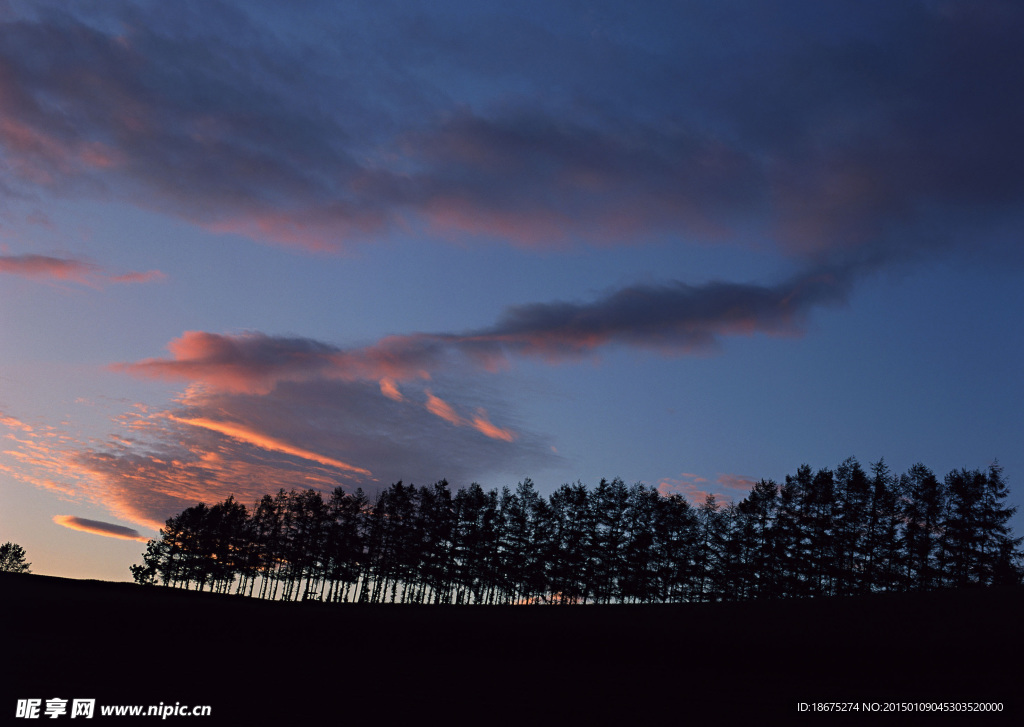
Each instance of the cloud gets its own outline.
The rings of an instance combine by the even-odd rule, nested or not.
[[[732,474],[719,474],[715,481],[720,488],[745,495],[751,491],[758,480],[744,476]]]
[[[374,346],[366,349],[344,350],[332,345],[304,338],[274,337],[259,333],[227,335],[189,330],[168,345],[172,359],[149,359],[133,363],[116,364],[111,368],[144,377],[171,380],[201,381],[220,389],[240,393],[267,393],[278,383],[288,381],[297,382],[328,378],[346,381],[367,379],[395,381],[429,377],[428,368],[436,368],[442,359],[441,347],[428,340],[417,341],[415,337],[395,337],[383,339]]]
[[[708,495],[713,495],[719,504],[729,504],[738,498],[743,499],[756,483],[754,479],[748,477],[731,474],[719,474],[712,485],[708,479],[692,473],[683,473],[677,478],[664,478],[659,481],[657,489],[664,497],[673,494],[683,495],[692,505],[698,506],[704,503]]]
[[[489,421],[486,410],[482,408],[478,408],[472,418],[468,419],[458,414],[452,405],[436,396],[429,389],[425,391],[427,399],[425,406],[430,413],[455,426],[471,426],[478,431],[488,437],[511,443],[516,437],[512,430],[499,428]]]
[[[423,484],[446,478],[456,487],[497,478],[498,483],[521,479],[561,462],[544,436],[517,427],[515,431],[492,424],[490,411],[500,422],[513,420],[503,401],[481,398],[468,375],[434,378],[429,396],[420,380],[406,384],[408,396],[399,401],[383,395],[377,382],[320,379],[281,383],[268,393],[258,394],[191,388],[170,408],[135,407],[120,416],[106,440],[83,440],[62,431],[25,431],[17,417],[5,417],[10,444],[0,455],[0,470],[24,483],[60,492],[64,497],[104,507],[116,518],[158,530],[169,517],[198,502],[218,502],[231,495],[248,504],[280,489],[352,490],[362,486],[372,497],[378,488],[399,480]],[[464,409],[476,412],[454,426],[427,410],[430,396],[447,403],[453,412]]]
[[[612,131],[587,124],[533,113],[507,118],[487,118],[462,111],[408,143],[430,171],[412,180],[410,199],[436,229],[508,239],[535,246],[581,239],[602,242],[622,242],[640,235],[666,230],[709,239],[721,238],[757,205],[758,185],[764,186],[757,163],[748,155],[712,137],[678,128],[622,122]]]
[[[53,517],[53,522],[64,527],[107,537],[145,542],[151,540],[141,535],[137,530],[124,526],[67,515],[57,515]]]
[[[472,426],[485,435],[493,439],[497,439],[508,442],[512,442],[516,437],[515,433],[508,429],[504,429],[496,426],[487,418],[487,413],[483,408],[479,408],[471,421]]]
[[[16,418],[0,412],[0,423],[7,427],[20,430],[23,432],[30,433],[34,431],[34,428],[30,425]]]
[[[805,3],[785,2],[737,16],[708,3],[648,7],[596,29],[593,13],[565,12],[559,25],[512,8],[466,13],[439,7],[412,16],[404,6],[376,5],[369,17],[360,9],[288,20],[321,42],[299,43],[260,7],[227,3],[183,3],[175,16],[156,5],[32,12],[0,23],[0,144],[7,167],[3,184],[79,197],[115,199],[176,216],[212,230],[314,249],[338,249],[357,241],[366,244],[411,230],[446,238],[503,240],[536,247],[572,243],[631,244],[651,239],[774,245],[787,254],[822,260],[904,255],[950,247],[972,250],[995,223],[1020,220],[1018,202],[1024,190],[1024,154],[1016,140],[1024,115],[1016,69],[1024,64],[1024,12],[1017,3],[910,3],[883,12],[870,3],[807,11]]]
[[[117,507],[118,515],[134,522],[156,523],[198,501],[218,501],[232,494],[246,502],[280,489],[312,487],[326,492],[340,486],[350,490],[361,486],[373,493],[378,487],[400,480],[424,483],[444,478],[459,486],[497,476],[520,477],[558,461],[541,435],[520,432],[513,440],[471,425],[452,426],[429,411],[426,405],[408,399],[397,401],[382,395],[376,382],[320,380],[283,383],[267,394],[223,392],[192,392],[181,409],[127,416],[128,435],[101,446],[82,447],[76,457],[78,465],[98,478],[99,487]],[[491,408],[503,409],[500,402],[491,402]],[[435,386],[453,387],[436,381]]]
[[[389,377],[384,377],[379,382],[382,394],[396,401],[403,401],[403,396],[399,390],[395,381]]]
[[[461,333],[413,334],[387,337],[365,348],[346,349],[310,339],[275,337],[253,332],[232,335],[191,331],[167,345],[172,357],[115,364],[112,369],[142,377],[176,381],[200,382],[221,390],[239,393],[267,393],[280,383],[324,379],[345,381],[374,380],[386,396],[400,401],[395,381],[423,380],[458,365],[491,371],[508,365],[513,357],[536,357],[548,361],[579,359],[608,346],[639,347],[676,355],[700,353],[716,349],[722,337],[753,334],[790,335],[801,332],[810,312],[817,307],[843,303],[855,276],[853,270],[820,270],[807,272],[775,286],[716,282],[694,287],[680,282],[626,287],[587,303],[554,302],[511,307],[492,326]],[[456,424],[462,418],[428,393],[428,408],[436,415]]]
[[[118,275],[114,275],[110,277],[111,282],[120,283],[145,283],[164,280],[167,278],[166,274],[158,270],[152,270],[144,272],[134,272]]]
[[[341,470],[371,477],[371,471],[317,453],[288,443],[261,433],[250,428],[236,423],[212,420],[204,417],[183,418],[168,414],[168,418],[180,423],[203,428],[220,433],[239,441],[251,444],[269,451],[284,453]]]
[[[47,278],[58,280],[68,280],[87,284],[96,274],[97,270],[96,266],[73,259],[28,254],[13,256],[8,255],[0,256],[0,272],[28,277]]]
[[[462,425],[464,421],[454,410],[448,403],[437,397],[428,390],[426,392],[427,400],[426,407],[429,412],[451,424],[457,425]]]
[[[32,254],[0,255],[0,272],[32,278],[74,282],[93,287],[99,287],[106,283],[143,283],[166,278],[162,272],[155,270],[143,273],[134,272],[118,275],[111,274],[94,264],[71,258],[63,258]]]

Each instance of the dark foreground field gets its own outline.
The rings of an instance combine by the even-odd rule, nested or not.
[[[210,704],[213,719],[168,718],[173,722],[256,724],[541,724],[677,723],[716,715],[724,725],[748,718],[842,719],[841,715],[798,713],[798,702],[1004,702],[1003,719],[1019,716],[1024,638],[1024,590],[1010,590],[738,604],[549,607],[370,606],[282,603],[134,585],[0,573],[4,665],[0,724],[14,716],[17,699],[95,698],[98,704]]]

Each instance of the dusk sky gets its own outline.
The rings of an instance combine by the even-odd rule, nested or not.
[[[563,483],[617,477],[692,497],[739,501],[754,481],[857,458],[865,467],[883,457],[896,474],[921,461],[941,478],[952,469],[1003,465],[1014,505],[1024,505],[1024,142],[1024,7],[1018,2],[642,2],[53,2],[0,1],[0,540],[22,544],[35,573],[122,581],[166,518],[197,502],[235,497],[247,505],[278,488],[376,489],[394,483],[511,486],[529,476],[545,496]]]

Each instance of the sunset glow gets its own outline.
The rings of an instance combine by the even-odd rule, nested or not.
[[[220,422],[202,418],[183,419],[168,414],[170,420],[193,426],[199,427],[220,433],[246,443],[253,444],[266,450],[279,452],[295,456],[342,470],[369,476],[371,474],[368,470],[294,446],[267,436],[243,426],[226,422]]]
[[[566,483],[641,482],[670,501],[739,503],[761,479],[856,458],[903,472],[921,460],[940,473],[1000,463],[1011,486],[1012,526],[1024,532],[1024,338],[1018,334],[1023,288],[1024,110],[1018,69],[1024,66],[1024,9],[1005,0],[885,3],[620,3],[304,3],[294,9],[263,1],[56,3],[0,3],[0,540],[23,544],[37,573],[128,581],[140,545],[185,507],[233,498],[247,507],[278,491],[364,492],[369,501],[394,482],[512,489],[529,477],[545,497]]]

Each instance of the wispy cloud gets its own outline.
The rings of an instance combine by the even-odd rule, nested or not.
[[[368,470],[291,444],[237,423],[222,421],[218,421],[203,417],[182,418],[172,415],[167,416],[173,421],[210,430],[269,451],[283,453],[338,469],[342,471],[351,472],[369,477],[372,473]]]
[[[19,430],[23,432],[30,433],[34,431],[33,427],[17,418],[7,415],[0,411],[0,424],[10,428]]]
[[[512,442],[516,437],[515,433],[509,429],[499,427],[489,421],[487,413],[483,408],[479,408],[471,420],[472,426],[485,435],[491,438],[508,442]]]
[[[709,495],[713,495],[719,504],[726,504],[745,497],[755,484],[755,480],[748,477],[732,474],[720,474],[712,481],[693,473],[682,473],[676,478],[663,478],[658,482],[657,489],[664,496],[675,494],[682,495],[693,505],[702,505]]]
[[[106,440],[81,440],[65,432],[25,430],[26,424],[8,414],[0,423],[8,427],[8,444],[0,455],[0,470],[20,481],[56,492],[68,499],[104,506],[118,519],[156,529],[170,516],[197,502],[217,502],[232,494],[247,503],[280,489],[313,488],[328,492],[337,487],[375,489],[398,480],[426,483],[447,477],[456,487],[496,476],[502,482],[536,473],[560,461],[543,435],[492,425],[488,408],[502,421],[512,418],[501,400],[484,401],[475,393],[468,404],[460,403],[468,379],[463,376],[457,382],[436,378],[431,384],[439,392],[428,394],[420,381],[407,384],[408,395],[399,401],[382,394],[377,382],[322,379],[283,383],[264,394],[189,389],[173,408],[137,407],[120,416]],[[428,410],[430,397],[445,402],[460,421],[456,427]],[[471,416],[458,415],[459,410],[475,411]]]
[[[166,274],[158,270],[152,270],[143,272],[132,272],[110,276],[111,282],[120,283],[146,283],[164,280],[167,278]]]
[[[516,437],[511,430],[498,427],[488,420],[486,409],[478,408],[471,418],[462,417],[450,403],[436,396],[428,388],[425,392],[426,398],[426,410],[443,420],[455,426],[471,426],[481,433],[488,437],[511,443]]]
[[[396,401],[402,401],[404,397],[400,391],[395,380],[389,377],[384,377],[379,382],[382,394]]]
[[[0,255],[0,273],[3,273],[38,279],[58,281],[69,281],[97,288],[108,283],[145,283],[166,278],[161,271],[133,272],[122,274],[113,274],[94,264],[73,258],[65,258],[32,254]]]
[[[98,268],[94,265],[70,258],[61,258],[39,255],[26,254],[13,256],[8,255],[0,256],[0,272],[28,277],[47,278],[58,280],[68,280],[88,284],[97,274]]]
[[[57,515],[53,517],[53,522],[67,528],[106,537],[144,542],[148,542],[149,538],[142,536],[137,530],[124,526],[68,515]]]

